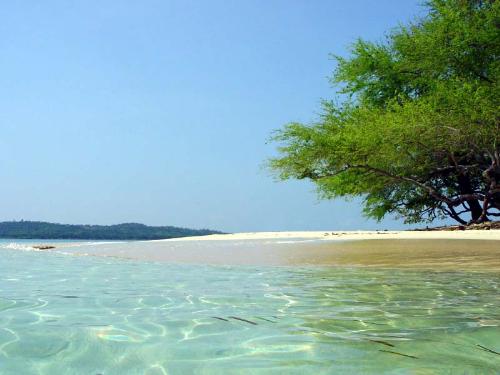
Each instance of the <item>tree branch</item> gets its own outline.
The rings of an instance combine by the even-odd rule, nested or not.
[[[420,187],[428,192],[432,196],[436,199],[442,202],[449,204],[453,204],[453,202],[448,198],[440,194],[433,188],[413,178],[402,176],[395,175],[379,168],[368,166],[370,165],[351,165],[347,164],[347,169],[353,168],[356,169],[364,169],[395,180],[399,181],[408,182],[415,185]]]

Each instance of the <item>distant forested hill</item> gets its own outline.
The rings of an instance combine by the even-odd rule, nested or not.
[[[0,222],[0,238],[35,239],[68,239],[103,240],[142,240],[163,239],[181,237],[206,235],[220,233],[216,231],[205,229],[200,230],[167,226],[159,226],[157,227],[134,223],[127,223],[107,226],[99,225],[71,225],[32,221],[11,221],[9,222]]]

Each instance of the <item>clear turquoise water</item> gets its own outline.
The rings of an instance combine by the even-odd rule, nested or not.
[[[500,275],[486,272],[440,272],[371,268],[323,267],[274,267],[175,265],[5,249],[0,251],[0,374],[240,374],[500,374],[500,355],[490,351],[500,352]]]

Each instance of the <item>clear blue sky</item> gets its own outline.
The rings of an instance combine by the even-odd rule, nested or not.
[[[424,13],[419,1],[405,0],[297,1],[293,0],[203,1],[123,1],[48,1],[6,1],[2,6],[0,25],[0,220],[23,219],[70,223],[109,224],[123,222],[214,228],[227,231],[400,228],[402,222],[389,220],[379,224],[362,218],[360,205],[355,201],[317,202],[313,184],[306,182],[275,183],[261,167],[262,162],[274,153],[274,146],[265,143],[271,132],[289,121],[311,121],[317,117],[320,98],[332,98],[334,93],[327,80],[334,67],[329,53],[345,55],[351,42],[359,37],[371,40],[381,39],[387,30]]]

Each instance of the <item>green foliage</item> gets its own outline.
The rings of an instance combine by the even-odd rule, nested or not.
[[[68,239],[91,240],[147,240],[206,235],[220,233],[215,231],[203,229],[198,230],[168,226],[158,227],[147,226],[142,224],[130,223],[106,226],[98,225],[70,225],[30,221],[0,222],[0,238],[46,239]]]
[[[466,222],[460,215],[471,213],[473,221],[487,220],[488,215],[497,215],[500,208],[500,121],[498,111],[500,107],[499,77],[500,71],[500,1],[433,0],[428,3],[429,13],[423,20],[394,30],[383,44],[359,40],[354,44],[349,58],[337,57],[338,65],[331,80],[349,99],[338,105],[331,102],[323,102],[323,113],[318,122],[310,125],[291,123],[275,133],[272,140],[278,143],[279,157],[269,160],[269,166],[280,179],[310,179],[314,181],[322,198],[365,196],[365,215],[381,220],[389,212],[405,218],[406,222],[431,221],[437,217],[450,216],[462,223]]]

